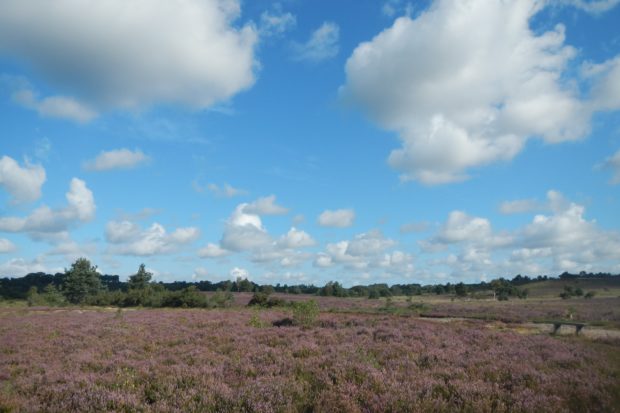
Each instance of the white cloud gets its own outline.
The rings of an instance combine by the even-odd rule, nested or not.
[[[282,215],[287,214],[289,210],[275,203],[276,199],[275,195],[270,195],[270,196],[258,198],[257,200],[251,203],[244,206],[243,211],[248,214],[265,215]]]
[[[449,215],[448,219],[441,229],[436,238],[437,241],[444,243],[455,243],[459,242],[486,239],[492,234],[491,225],[488,219],[477,217],[472,217],[461,211],[452,211]]]
[[[42,272],[53,273],[62,271],[62,268],[48,268],[44,263],[40,257],[32,260],[28,260],[23,258],[13,258],[8,261],[0,265],[0,276],[7,277],[20,277],[31,273]]]
[[[238,0],[186,0],[182,2],[171,2],[164,0],[112,0],[103,2],[94,0],[56,0],[41,2],[7,0],[0,3],[0,52],[26,62],[45,80],[76,97],[79,102],[87,102],[98,108],[139,108],[158,102],[179,103],[196,108],[206,108],[217,102],[226,100],[254,84],[256,29],[250,24],[240,27],[234,23],[241,13]]]
[[[132,151],[128,149],[124,148],[120,149],[108,151],[103,151],[94,159],[85,162],[83,166],[85,170],[94,171],[104,171],[122,169],[128,169],[133,168],[150,160],[150,158],[141,151],[137,150]]]
[[[612,177],[610,183],[615,185],[620,184],[620,149],[615,154],[608,158],[603,162],[603,168],[608,169],[612,171]]]
[[[69,205],[60,209],[52,209],[45,205],[36,209],[28,216],[24,218],[16,217],[4,217],[0,218],[0,231],[15,232],[27,232],[33,237],[40,237],[45,238],[45,234],[52,235],[61,235],[70,227],[79,222],[86,222],[92,220],[95,215],[96,207],[92,191],[86,186],[85,182],[77,178],[72,178],[70,185],[70,190],[65,194]]]
[[[47,117],[62,118],[67,119],[81,123],[85,123],[89,122],[97,116],[97,112],[85,105],[70,97],[64,96],[52,96],[40,99],[36,95],[31,89],[22,89],[13,94],[13,100],[25,107],[36,111],[40,116]]]
[[[259,32],[262,37],[279,36],[290,30],[296,26],[296,17],[289,12],[283,12],[278,8],[272,12],[268,11],[263,12],[260,17]]]
[[[540,137],[549,144],[582,138],[589,133],[591,112],[603,109],[603,92],[608,82],[617,90],[615,66],[594,83],[592,101],[582,101],[572,79],[566,73],[567,64],[575,55],[575,49],[565,45],[564,27],[560,25],[539,35],[530,30],[529,19],[543,7],[543,3],[533,0],[506,2],[489,2],[485,0],[459,1],[438,0],[416,18],[402,17],[372,40],[359,44],[346,63],[347,82],[340,92],[344,99],[358,105],[382,126],[399,134],[403,146],[393,151],[389,158],[389,165],[402,172],[402,180],[416,180],[426,184],[437,184],[461,181],[468,178],[467,171],[471,168],[514,158],[530,137]],[[606,105],[616,108],[616,98],[610,93],[612,101]]]
[[[366,256],[380,253],[396,244],[393,240],[384,237],[381,231],[377,230],[374,230],[369,232],[356,235],[353,240],[349,241],[346,251],[346,254],[353,256]]]
[[[318,62],[337,56],[339,49],[339,26],[332,22],[324,22],[320,27],[313,32],[309,40],[305,44],[294,43],[293,48],[296,60],[305,60],[313,62]]]
[[[552,5],[571,6],[589,13],[594,14],[600,14],[604,12],[608,11],[620,4],[620,0],[547,0],[548,3]]]
[[[285,249],[300,248],[314,246],[316,242],[309,234],[302,230],[299,230],[294,227],[292,227],[285,235],[281,236],[277,243],[278,246]]]
[[[106,226],[106,240],[110,243],[109,252],[116,254],[142,256],[149,256],[157,254],[166,254],[175,252],[184,245],[190,244],[199,238],[200,232],[198,228],[193,227],[179,228],[170,233],[160,224],[155,222],[149,228],[145,229],[140,228],[137,224],[127,221],[110,221]]]
[[[568,202],[558,191],[548,191],[546,204],[542,204],[546,210],[550,211],[550,215],[536,214],[529,224],[509,232],[500,233],[494,232],[488,219],[470,216],[458,211],[452,212],[446,222],[435,236],[429,239],[423,246],[441,246],[452,249],[450,254],[435,263],[451,267],[455,278],[489,276],[521,273],[534,275],[566,271],[609,271],[620,259],[620,233],[599,228],[595,221],[586,219],[584,206]]]
[[[410,277],[414,271],[412,255],[402,251],[386,251],[397,245],[395,241],[385,237],[378,229],[356,235],[352,240],[346,240],[327,244],[324,252],[316,254],[313,266],[320,268],[327,268],[339,265],[358,275],[360,271],[364,271],[367,276],[383,277],[393,275]]]
[[[565,210],[570,204],[559,191],[551,190],[547,192],[547,202],[540,202],[535,199],[523,199],[503,202],[500,206],[500,212],[504,214],[515,214],[540,211],[552,211],[556,212]]]
[[[271,245],[273,241],[263,226],[259,215],[247,213],[245,210],[248,205],[246,202],[238,205],[226,224],[225,229],[220,242],[220,246],[224,249],[237,252],[257,249]]]
[[[218,245],[212,243],[208,243],[205,247],[201,248],[198,252],[199,257],[204,258],[219,258],[230,254],[230,251],[222,248]]]
[[[620,108],[620,56],[617,56],[599,64],[587,62],[582,65],[582,75],[593,83],[591,92],[592,105],[595,110],[616,110]]]
[[[194,280],[204,279],[210,275],[210,273],[207,268],[201,267],[197,267],[194,271],[192,278]]]
[[[4,238],[0,238],[0,254],[5,253],[13,252],[17,249],[15,245],[9,240]]]
[[[338,227],[343,228],[352,226],[355,218],[355,211],[352,209],[341,209],[337,210],[326,210],[320,214],[317,221],[320,226],[327,227]]]
[[[328,254],[323,253],[319,253],[316,257],[314,262],[314,266],[316,267],[325,268],[330,267],[334,264],[332,259],[330,255]]]
[[[10,193],[15,203],[34,201],[41,197],[41,188],[46,180],[46,174],[44,168],[39,165],[33,165],[26,161],[25,167],[20,167],[18,163],[12,158],[4,155],[0,160],[0,186]]]
[[[235,279],[239,278],[248,279],[250,274],[248,270],[247,270],[243,268],[235,267],[230,270],[229,275],[231,279]]]

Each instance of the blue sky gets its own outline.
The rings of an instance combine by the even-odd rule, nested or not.
[[[558,274],[564,271],[620,271],[620,33],[618,0],[422,1],[289,1],[186,0],[174,3],[165,0],[53,1],[6,0],[0,6],[0,276],[21,276],[33,271],[61,271],[78,257],[87,256],[104,273],[129,276],[144,262],[158,280],[219,280],[245,276],[258,283],[323,283],[334,279],[348,286],[360,283],[425,283],[487,280],[499,276]]]

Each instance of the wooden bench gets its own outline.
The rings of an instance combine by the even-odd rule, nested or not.
[[[554,335],[558,332],[562,325],[568,325],[573,326],[575,327],[576,335],[579,335],[581,331],[585,326],[587,324],[583,323],[574,322],[562,321],[554,321],[552,322],[553,326],[553,330],[552,334]]]

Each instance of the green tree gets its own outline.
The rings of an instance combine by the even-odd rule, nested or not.
[[[464,283],[461,282],[455,285],[455,291],[456,295],[460,297],[464,297],[467,296],[467,288]]]
[[[101,278],[98,272],[96,266],[92,266],[89,260],[85,258],[79,258],[72,264],[70,269],[65,270],[65,276],[63,284],[63,293],[69,302],[75,304],[82,304],[86,302],[88,298],[95,295],[102,290]]]
[[[146,289],[149,285],[152,278],[152,273],[147,271],[145,268],[145,264],[140,264],[139,268],[137,273],[129,277],[128,284],[129,289],[140,290]]]

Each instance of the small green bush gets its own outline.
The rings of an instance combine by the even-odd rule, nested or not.
[[[319,307],[315,300],[310,300],[308,301],[296,302],[293,307],[293,320],[295,324],[303,327],[307,328],[311,327],[316,324],[317,319],[319,314]]]

